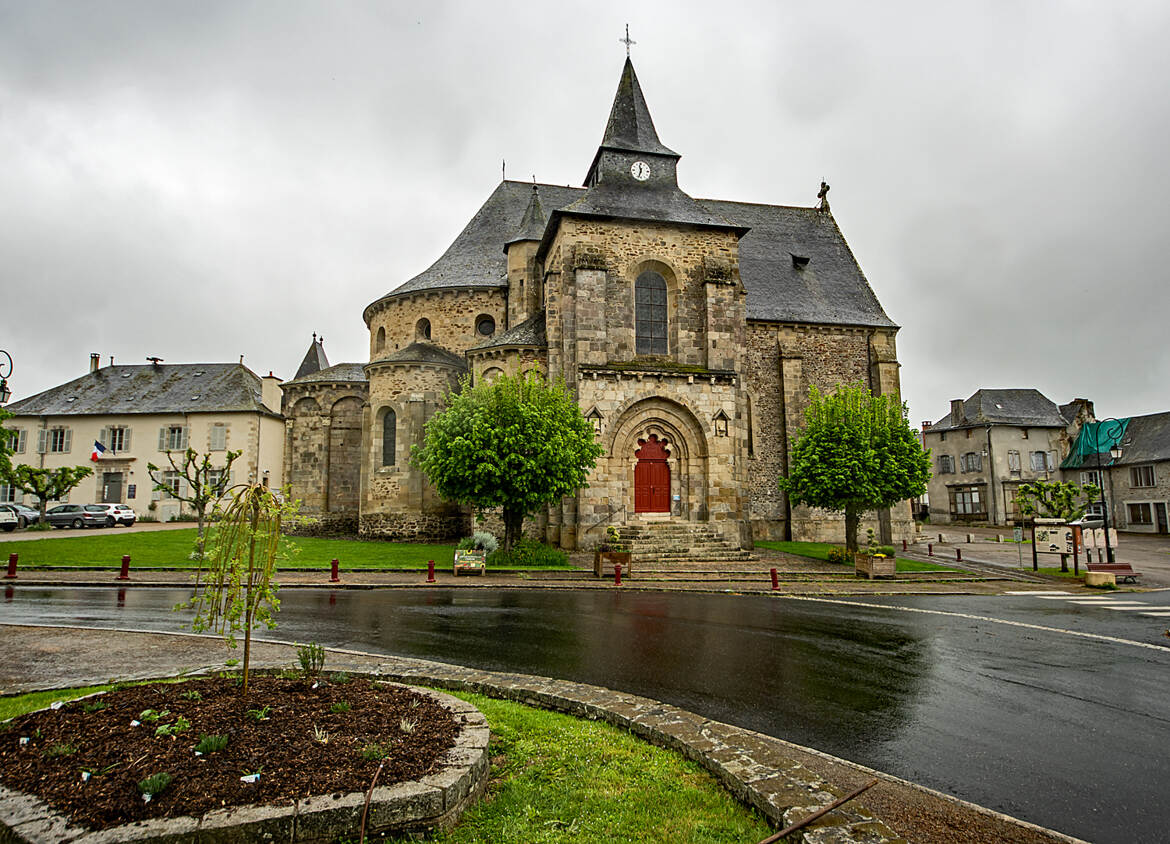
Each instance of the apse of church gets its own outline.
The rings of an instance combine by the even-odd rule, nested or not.
[[[862,380],[876,393],[898,393],[897,326],[886,316],[831,215],[824,182],[814,208],[693,199],[677,185],[678,154],[660,141],[632,64],[627,57],[604,134],[581,188],[503,181],[434,265],[367,306],[363,315],[369,330],[369,362],[330,366],[316,340],[296,378],[285,384],[286,474],[309,511],[366,535],[400,539],[448,539],[468,532],[471,513],[440,499],[408,459],[428,420],[462,382],[537,371],[566,381],[605,449],[585,488],[526,523],[526,532],[570,549],[597,545],[609,525],[669,525],[716,538],[730,548],[750,548],[753,539],[824,539],[840,534],[840,517],[791,506],[777,485],[802,422],[809,389]],[[904,505],[871,523],[885,537],[910,531],[909,508]],[[355,429],[356,403],[360,403],[360,436]]]

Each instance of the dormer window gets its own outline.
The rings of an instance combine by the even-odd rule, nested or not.
[[[810,258],[806,256],[802,256],[792,253],[790,253],[792,259],[793,267],[797,269],[802,269],[809,264]]]

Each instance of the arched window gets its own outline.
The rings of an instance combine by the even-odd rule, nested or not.
[[[482,379],[485,383],[489,384],[493,382],[498,378],[504,375],[503,370],[497,367],[491,367],[484,370],[482,374]]]
[[[384,350],[386,341],[386,333],[384,327],[379,327],[376,337],[375,351],[380,352]]]
[[[636,281],[635,288],[636,354],[663,355],[668,354],[667,341],[667,291],[665,279],[657,272],[649,270],[639,275]]]
[[[431,325],[429,320],[425,318],[421,318],[416,324],[416,340],[431,340]]]
[[[396,456],[396,413],[391,409],[387,409],[383,418],[382,441],[382,466],[395,466]]]
[[[476,332],[483,337],[490,337],[495,333],[496,325],[493,316],[482,314],[476,318]]]

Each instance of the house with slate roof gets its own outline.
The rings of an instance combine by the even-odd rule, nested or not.
[[[823,190],[816,208],[692,198],[677,183],[678,154],[660,141],[632,64],[627,57],[603,136],[580,188],[503,180],[433,265],[371,302],[362,313],[369,332],[369,362],[330,368],[318,359],[285,386],[286,466],[294,494],[324,518],[355,520],[362,535],[396,538],[450,538],[468,532],[470,513],[441,499],[409,461],[410,447],[421,442],[425,423],[464,382],[534,371],[565,380],[606,449],[584,489],[541,514],[525,529],[567,549],[594,547],[610,525],[651,527],[662,523],[718,537],[729,546],[747,549],[755,539],[840,539],[840,518],[792,504],[777,486],[804,417],[809,389],[862,381],[876,394],[899,394],[896,325],[884,312],[829,209]],[[873,515],[872,524],[886,540],[911,534],[909,504]]]
[[[967,399],[952,400],[950,413],[935,423],[923,422],[923,439],[933,458],[933,474],[928,488],[932,524],[979,523],[998,525],[1013,524],[1017,517],[1015,498],[1020,484],[1040,479],[1061,480],[1061,464],[1081,426],[1093,418],[1093,403],[1081,398],[1059,407],[1036,389],[980,389]]]
[[[1170,532],[1170,412],[1091,422],[1083,427],[1062,466],[1065,479],[1094,484],[1105,491],[1109,524],[1120,530],[1166,534]],[[1114,458],[1111,451],[1120,446],[1120,457]],[[1099,514],[1101,509],[1098,504],[1094,509]]]
[[[13,463],[52,468],[87,464],[95,471],[69,494],[73,503],[126,503],[141,517],[152,515],[164,521],[180,513],[180,501],[154,489],[146,465],[169,466],[166,452],[190,449],[210,454],[214,466],[220,453],[233,449],[243,452],[232,466],[232,475],[239,480],[253,479],[279,489],[283,484],[284,423],[281,414],[279,379],[271,374],[260,377],[241,363],[168,364],[157,360],[145,365],[100,365],[99,355],[93,354],[88,374],[5,407],[13,416],[4,426],[15,433]],[[27,503],[20,491],[0,484],[0,501]],[[179,493],[185,481],[171,475]]]

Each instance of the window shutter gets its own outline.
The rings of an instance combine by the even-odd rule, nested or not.
[[[220,424],[212,425],[211,434],[211,442],[210,449],[214,451],[221,451],[226,449],[226,426]]]
[[[184,479],[180,479],[178,486],[178,497],[183,498],[189,497],[189,490],[190,488],[188,482]]]
[[[17,443],[15,449],[16,453],[25,453],[27,445],[27,431],[23,429],[18,431],[17,438]]]
[[[103,446],[110,447],[110,439],[109,435],[110,429],[106,427],[100,430],[98,440]]]
[[[48,431],[44,428],[38,429],[38,435],[37,454],[45,454],[47,449],[46,444]]]
[[[1048,471],[1055,471],[1057,467],[1056,455],[1056,451],[1049,451],[1047,454],[1047,465]]]
[[[158,451],[163,452],[167,451],[167,427],[159,428],[158,447]]]
[[[131,429],[128,427],[124,427],[122,434],[123,440],[122,447],[124,452],[129,452],[131,449]]]
[[[156,488],[152,488],[151,495],[151,500],[156,501],[160,500],[162,494],[160,490]]]
[[[189,431],[189,427],[185,426],[181,430],[180,450],[185,451],[188,447]]]
[[[71,450],[71,428],[64,428],[64,439],[63,452],[68,454]]]

